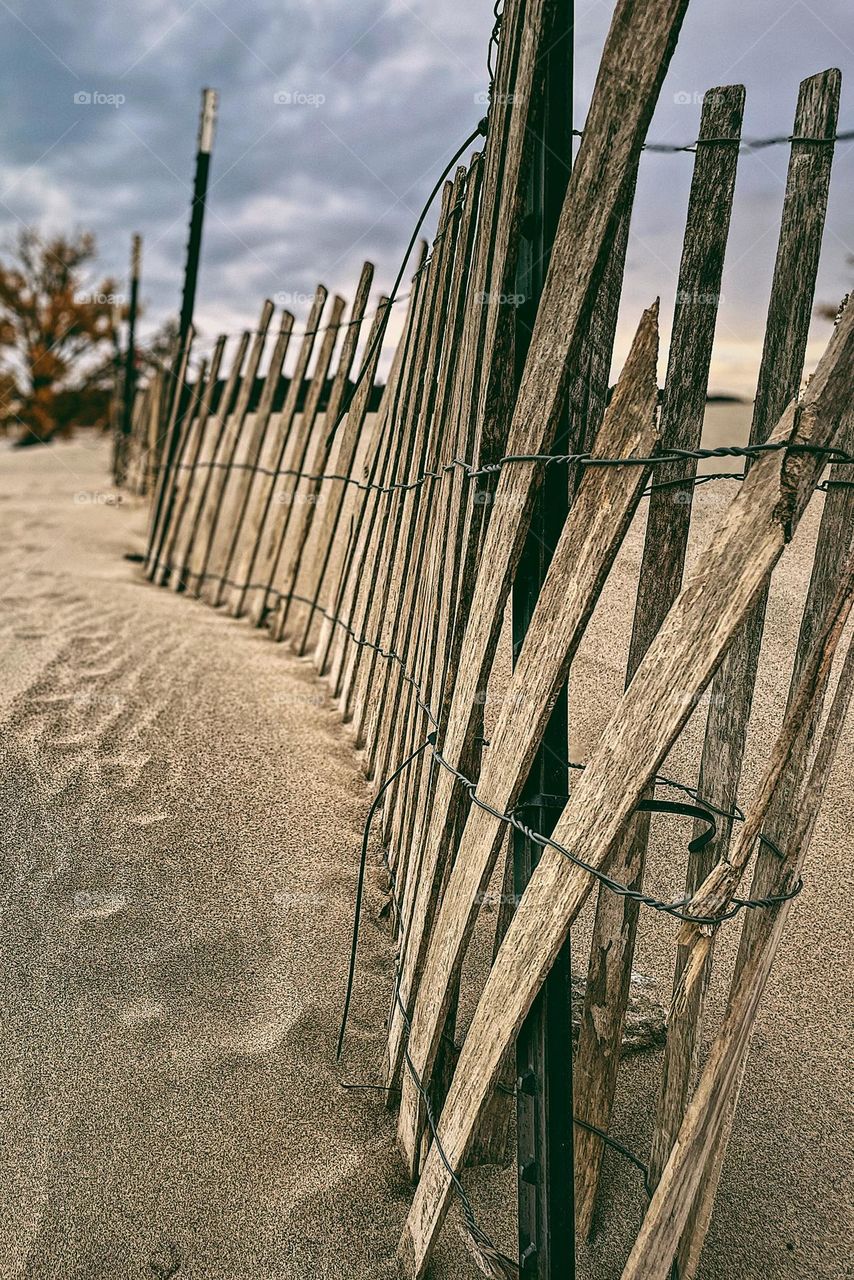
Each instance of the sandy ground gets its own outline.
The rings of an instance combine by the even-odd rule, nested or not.
[[[216,1280],[388,1277],[409,1194],[395,1153],[393,1121],[376,1093],[344,1090],[342,1080],[371,1083],[378,1075],[393,959],[388,936],[376,921],[380,890],[370,888],[350,1046],[342,1069],[334,1066],[334,1044],[345,973],[358,845],[369,798],[352,747],[306,667],[243,623],[146,584],[122,554],[140,549],[145,515],[137,502],[113,502],[103,445],[80,443],[0,456],[3,676],[0,688],[4,825],[0,1011],[5,1044],[0,1139],[0,1277],[51,1280],[172,1276]],[[849,723],[812,853],[807,881],[760,1016],[747,1082],[702,1279],[850,1277],[850,1029],[850,815],[854,734]],[[595,741],[621,686],[628,635],[627,600],[639,560],[642,519],[627,542],[574,671],[574,746],[583,758]],[[816,503],[777,578],[745,780],[746,798],[781,714],[819,507]],[[637,1172],[608,1157],[599,1235],[580,1257],[584,1280],[616,1278],[645,1206]],[[632,1058],[623,1074],[615,1134],[643,1155],[647,1147],[658,1058]],[[513,1242],[512,1174],[478,1170],[466,1174],[479,1219],[505,1248]],[[661,918],[644,916],[637,965],[667,1000],[675,929]],[[684,829],[656,820],[649,884],[675,895],[684,872]],[[451,1223],[436,1254],[434,1280],[476,1275]],[[703,730],[698,714],[668,764],[669,772],[692,779]],[[724,483],[697,491],[700,537],[733,489]],[[730,930],[711,995],[711,1030],[720,1012],[735,931]],[[584,964],[585,921],[575,933],[574,952]]]

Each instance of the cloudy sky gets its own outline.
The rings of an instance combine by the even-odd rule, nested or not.
[[[477,99],[486,87],[486,46],[492,23],[491,0],[76,0],[0,0],[3,124],[0,140],[0,232],[7,238],[23,223],[50,229],[88,228],[98,233],[100,272],[124,276],[132,230],[144,233],[144,332],[178,310],[200,88],[212,84],[221,96],[197,316],[203,338],[253,322],[264,296],[309,294],[318,280],[349,295],[365,257],[377,263],[377,288],[389,287],[416,215],[438,172],[483,113]],[[653,140],[687,142],[695,136],[703,90],[718,83],[747,85],[746,137],[789,133],[800,79],[832,65],[843,69],[841,128],[854,128],[854,21],[849,0],[692,0],[650,135]],[[741,158],[712,380],[713,389],[750,395],[758,360],[786,169],[786,147],[775,147]],[[628,259],[620,349],[641,308],[660,293],[666,318],[672,306],[692,157],[645,155]],[[838,144],[818,297],[836,301],[853,278],[854,142]],[[614,0],[576,0],[576,125],[582,125]],[[828,324],[815,321],[810,353],[817,356],[827,336]]]

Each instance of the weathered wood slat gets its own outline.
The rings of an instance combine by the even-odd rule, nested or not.
[[[231,479],[229,496],[231,511],[229,537],[221,565],[219,578],[211,583],[210,603],[216,607],[231,589],[226,586],[244,528],[254,477],[253,468],[258,467],[265,444],[275,398],[279,386],[293,328],[294,316],[283,310],[279,328],[257,408],[253,416],[245,444],[244,468],[234,473]]]
[[[854,549],[854,489],[848,487],[851,470],[838,465],[831,470],[831,480],[838,482],[827,494],[818,536],[812,574],[803,614],[789,692],[789,704],[794,696],[821,622],[830,605],[840,568]],[[680,1276],[690,1280],[696,1275],[703,1246],[711,1221],[713,1208],[734,1117],[740,1084],[731,1097],[712,1153],[678,1253]],[[799,786],[784,776],[764,825],[764,832],[783,850],[793,849],[802,808]],[[753,898],[765,897],[780,891],[781,871],[776,855],[760,845],[750,893]],[[813,741],[817,726],[813,719],[807,726],[790,772],[798,780],[805,766],[802,758]],[[746,914],[735,971],[741,968],[757,925],[752,913]],[[838,444],[850,452],[854,447],[854,409],[850,409],[843,423]],[[678,1030],[690,1015],[694,1001],[688,999],[674,1020]],[[667,1129],[668,1141],[664,1159],[669,1155],[674,1129]]]
[[[182,577],[182,584],[175,583],[176,591],[181,584],[187,592],[197,597],[203,584],[213,507],[216,501],[218,465],[222,460],[227,447],[227,427],[237,394],[243,366],[249,346],[250,335],[247,331],[241,334],[214,416],[215,421],[213,466],[209,468],[205,478],[191,545],[189,549],[186,568]]]
[[[812,453],[787,449],[767,453],[754,465],[698,561],[616,709],[553,834],[562,847],[577,850],[591,866],[606,869],[622,829],[678,733],[791,538],[820,473],[821,463]],[[401,1242],[401,1259],[409,1275],[422,1277],[453,1190],[449,1170],[459,1170],[507,1050],[594,882],[590,874],[549,848],[535,870],[496,959],[466,1038],[438,1129],[445,1159],[432,1144]],[[800,404],[789,405],[771,439],[795,446],[822,447],[832,443],[848,400],[849,373],[854,354],[854,311],[841,322]]]
[[[357,287],[349,320],[344,327],[344,338],[337,368],[322,421],[323,427],[317,446],[309,450],[306,463],[308,473],[319,478],[306,484],[305,499],[292,522],[282,555],[283,568],[280,575],[284,597],[275,610],[270,623],[271,636],[277,640],[285,638],[293,591],[296,590],[306,548],[314,522],[316,509],[328,497],[322,477],[326,469],[333,443],[332,435],[348,386],[373,278],[373,264],[364,263]]]
[[[751,443],[762,443],[801,382],[830,178],[833,145],[794,142],[792,148],[750,438]],[[731,811],[736,803],[763,630],[766,597],[761,594],[748,621],[725,658],[713,686],[700,768],[699,791],[720,810]],[[669,1028],[657,1117],[652,1141],[650,1167],[653,1184],[661,1170],[684,1111],[702,1018],[703,986]],[[793,129],[794,138],[832,138],[836,130],[839,93],[839,74],[830,70],[802,82]],[[689,863],[685,892],[689,897],[716,861],[726,856],[732,829],[731,821],[721,818],[715,839]],[[685,958],[678,951],[673,985],[678,985]]]
[[[580,149],[568,190],[508,438],[509,453],[523,456],[548,450],[563,405],[568,374],[578,356],[589,310],[603,266],[602,250],[628,177],[632,175],[686,6],[686,0],[654,0],[641,11],[625,0],[615,10]],[[481,705],[476,696],[485,686],[512,577],[524,541],[540,467],[523,463],[504,468],[495,490],[495,503],[503,518],[489,522],[473,593],[456,688],[442,749],[455,767],[469,757]],[[404,959],[400,994],[404,1006],[411,1009],[441,881],[441,867],[453,817],[454,784],[444,770],[437,783],[432,817]],[[395,1085],[399,1077],[405,1025],[399,1009],[394,1008],[390,1025],[387,1082]]]
[[[714,1154],[742,1079],[755,1017],[793,902],[786,902],[773,911],[755,912],[752,943],[733,979],[724,1023],[714,1042],[697,1089],[686,1114],[622,1276],[622,1280],[664,1280],[670,1273],[672,1258]],[[854,692],[854,644],[849,647],[816,757],[801,797],[793,844],[777,870],[779,893],[801,873],[837,744]],[[850,609],[852,584],[848,583],[848,604]]]
[[[436,411],[442,354],[447,346],[452,274],[459,230],[466,169],[459,167],[449,191],[448,208],[439,230],[441,239],[434,253],[434,288],[430,311],[430,334],[425,346],[424,370],[419,379],[423,389],[416,409],[416,434],[410,468],[410,479],[417,482],[428,472],[434,471],[439,461],[441,436]],[[403,493],[383,558],[387,566],[382,593],[375,596],[376,608],[369,629],[379,632],[384,649],[402,653],[409,668],[404,619],[413,617],[421,584],[422,555],[428,517],[432,514],[435,480]],[[388,661],[377,665],[373,653],[354,704],[354,725],[357,741],[365,741],[367,776],[373,776],[374,753],[386,707],[392,668]],[[395,664],[394,672],[399,675],[400,667]]]
[[[170,558],[168,584],[176,592],[186,589],[186,570],[195,540],[210,481],[210,464],[215,458],[222,430],[222,422],[219,416],[213,409],[227,338],[221,334],[215,345],[211,360],[209,380],[200,412],[204,422],[199,451],[183,517]]]
[[[516,802],[547,723],[556,693],[565,681],[571,662],[645,484],[649,469],[640,466],[615,470],[594,467],[587,469],[558,543],[495,727],[476,792],[481,801],[503,814]],[[434,926],[412,1020],[408,1054],[420,1081],[428,1086],[452,991],[477,914],[480,896],[489,882],[505,827],[485,810],[473,805]],[[593,451],[598,456],[649,457],[657,440],[656,424],[658,331],[657,306],[645,313]],[[424,1119],[423,1101],[410,1072],[404,1071],[398,1135],[411,1177],[416,1175]]]
[[[463,340],[467,285],[471,272],[483,168],[480,153],[473,155],[466,177],[465,193],[450,291],[446,340],[443,349],[433,430],[441,443],[438,459],[439,467],[449,466],[457,455],[458,431],[450,422],[456,378],[460,375],[460,350]],[[431,668],[436,648],[439,613],[438,600],[443,587],[449,508],[454,477],[445,472],[429,498],[430,518],[425,520],[420,567],[416,574],[421,589],[416,606],[407,617],[403,645],[407,667],[414,671],[419,687],[432,687]],[[414,688],[402,684],[402,673],[396,671],[391,674],[392,686],[389,698],[393,704],[402,692],[405,704],[404,717],[388,717],[380,726],[380,737],[371,766],[372,775],[383,779],[396,762],[408,756],[424,733],[424,715],[416,705]],[[383,811],[384,827],[389,831],[398,802],[398,787],[392,788]],[[406,778],[404,787],[412,782],[411,772]],[[400,853],[400,842],[392,852]]]
[[[203,360],[198,368],[195,386],[192,394],[194,402],[189,411],[188,432],[180,467],[176,468],[173,493],[173,507],[168,527],[165,532],[159,563],[154,570],[153,581],[161,585],[170,571],[175,543],[180,531],[195,476],[195,470],[201,448],[207,416],[207,409],[216,375],[207,360]]]
[[[449,420],[457,428],[457,457],[491,464],[504,453],[516,386],[512,378],[515,317],[508,301],[514,293],[528,174],[545,69],[548,16],[545,4],[511,0],[502,14],[496,78],[483,157],[483,184],[477,235],[467,292],[462,351]],[[446,535],[437,548],[436,568],[442,577],[425,689],[444,731],[468,613],[482,533],[495,483],[486,477],[478,480],[475,502],[472,483],[458,470],[446,490],[450,513],[439,516]],[[403,887],[404,917],[408,921],[423,862],[426,815],[432,812],[436,774],[426,757],[407,780],[402,811],[396,815],[395,847],[401,847],[413,870]],[[472,777],[477,771],[476,751],[463,762]],[[465,808],[456,810],[452,822],[461,823]]]
[[[337,579],[343,549],[338,536],[343,513],[348,504],[349,489],[344,480],[331,477],[355,477],[354,469],[381,353],[376,336],[384,330],[384,315],[389,303],[388,297],[383,295],[368,333],[359,377],[359,385],[346,415],[337,432],[328,466],[329,477],[325,480],[321,492],[320,519],[313,524],[304,557],[305,578],[299,584],[299,593],[316,605],[321,601],[325,581]],[[317,617],[316,608],[294,599],[291,604],[288,616],[295,652],[303,655],[309,646],[312,627]],[[369,368],[364,369],[364,362],[373,350]]]
[[[332,619],[332,611],[344,620],[352,611],[354,584],[353,573],[356,553],[371,495],[369,490],[350,486],[344,491],[341,521],[350,521],[346,543],[341,542],[339,553],[332,552],[329,565],[325,572],[329,606],[320,624],[313,657],[315,669],[323,676],[338,668],[340,652],[345,643],[341,627],[336,627]],[[409,354],[416,325],[423,278],[422,268],[426,259],[427,245],[423,239],[418,246],[417,261],[402,335],[396,347],[380,405],[373,427],[371,444],[364,469],[364,483],[371,486],[383,472],[387,464],[390,423],[400,396],[403,370]]]
[[[346,305],[345,298],[335,294],[320,345],[302,413],[295,424],[288,469],[296,474],[283,475],[276,506],[263,536],[260,558],[256,562],[255,571],[258,581],[267,584],[267,591],[259,592],[254,608],[253,619],[257,624],[265,619],[267,610],[278,602],[277,592],[281,585],[280,566],[294,518],[294,512],[308,490],[304,474],[318,417],[320,401],[325,389],[334,351],[339,339],[342,319]]]
[[[390,415],[399,395],[403,370],[410,347],[416,319],[416,310],[421,291],[422,271],[427,252],[427,241],[419,240],[416,261],[402,334],[395,348],[379,407],[370,431],[370,443],[361,462],[363,482],[370,484],[380,471],[387,447]],[[334,600],[336,611],[345,598],[357,536],[365,511],[368,493],[365,489],[349,486],[344,489],[339,527],[349,527],[344,550],[340,541],[331,554],[329,566],[324,570],[324,590],[328,591],[330,609]],[[340,627],[336,627],[331,616],[324,616],[320,622],[312,661],[319,674],[326,675],[334,664],[334,649],[340,638]],[[369,371],[361,386],[364,392],[366,382],[373,376]],[[391,298],[387,305],[394,305]],[[379,332],[385,334],[384,326]]]
[[[449,212],[453,198],[453,184],[448,180],[443,186],[439,217],[429,265],[424,308],[412,362],[412,373],[401,419],[401,438],[403,446],[397,460],[395,475],[397,482],[411,482],[423,473],[428,443],[424,407],[432,392],[428,374],[438,337],[449,244]],[[386,605],[387,593],[394,592],[394,582],[399,579],[398,557],[402,534],[411,511],[414,491],[397,490],[386,496],[379,506],[373,541],[375,550],[370,573],[363,583],[362,592],[365,602],[364,619],[359,629],[386,647],[392,624]],[[343,683],[341,702],[343,714],[352,720],[356,742],[361,745],[364,731],[364,719],[377,668],[377,656],[374,650],[353,649]]]
[[[483,191],[472,272],[468,287],[464,350],[451,413],[459,425],[460,454],[468,461],[490,464],[505,453],[515,397],[514,356],[516,317],[509,301],[514,295],[529,172],[538,127],[551,26],[548,6],[539,0],[529,4],[518,0],[507,5],[502,16],[495,90],[492,97],[484,156]],[[448,492],[451,506],[446,543],[439,552],[443,582],[439,597],[428,693],[444,737],[472,594],[484,526],[489,518],[495,483],[489,476],[478,479],[476,488],[460,470],[452,478]],[[408,923],[423,864],[426,816],[431,813],[437,776],[427,760],[413,774],[395,840],[413,844],[412,871],[404,890],[404,918]],[[479,762],[473,736],[466,755],[457,762],[474,778]],[[460,827],[465,817],[465,805],[454,804],[448,825]]]
[[[661,417],[662,448],[694,451],[700,446],[713,341],[735,181],[745,94],[743,85],[709,89],[704,100],[682,252]],[[574,1078],[575,1112],[581,1122],[575,1140],[575,1209],[578,1234],[585,1237],[591,1228],[604,1148],[601,1138],[584,1125],[607,1132],[610,1125],[633,962],[638,903],[599,890]],[[681,587],[689,530],[696,463],[684,462],[656,468],[654,483],[669,485],[681,479],[686,483],[651,493],[626,678],[628,684]],[[641,887],[649,828],[649,814],[639,814],[629,827],[611,870],[615,880]]]
[[[241,550],[232,570],[232,581],[242,585],[232,589],[228,599],[228,611],[236,617],[248,611],[254,624],[258,622],[262,608],[255,597],[264,593],[248,590],[255,578],[257,561],[270,519],[275,496],[281,483],[277,475],[272,476],[259,474],[255,475],[244,524],[246,531]],[[294,427],[298,404],[307,368],[313,352],[320,320],[328,295],[323,285],[317,285],[282,410],[276,425],[279,439],[272,470],[277,473],[281,470]]]
[[[243,434],[253,390],[274,310],[273,302],[265,300],[251,346],[247,366],[242,378],[234,411],[226,422],[219,458],[223,465],[213,478],[204,524],[208,542],[204,571],[207,575],[200,584],[199,593],[207,603],[214,604],[219,602],[226,558],[233,529],[232,501],[235,484],[239,486],[246,473],[232,470],[242,448],[245,454],[246,444]]]
[[[174,465],[180,462],[180,450],[182,426],[181,405],[194,334],[191,328],[178,350],[166,384],[164,381],[164,400],[158,407],[163,408],[168,404],[168,415],[165,427],[158,442],[160,453],[158,460],[157,481],[153,504],[150,532],[145,561],[146,574],[151,579],[158,563],[163,540],[170,519],[172,490],[174,479]]]
[[[411,332],[408,336],[408,347],[401,365],[399,383],[387,408],[383,456],[377,475],[378,484],[386,488],[403,478],[413,442],[412,418],[410,412],[416,363],[422,344],[427,304],[431,291],[432,261],[425,258],[420,274]],[[381,492],[375,488],[366,494],[359,513],[359,524],[348,574],[345,617],[355,634],[373,641],[375,637],[367,635],[366,626],[374,582],[381,530],[386,526],[393,491]],[[334,656],[329,669],[329,684],[345,719],[353,680],[358,676],[362,649],[342,633],[334,641]]]
[[[161,422],[165,412],[166,387],[169,371],[160,368],[156,376],[155,391],[150,403],[147,430],[147,442],[143,472],[143,494],[154,494],[159,477],[160,459],[163,446],[163,439],[160,433]]]

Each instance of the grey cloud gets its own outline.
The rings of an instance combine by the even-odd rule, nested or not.
[[[203,328],[233,328],[254,318],[262,295],[285,289],[308,293],[320,278],[332,289],[351,287],[364,256],[377,263],[377,289],[390,283],[414,218],[437,172],[483,112],[474,96],[486,86],[486,46],[492,23],[492,0],[314,0],[307,2],[216,0],[84,0],[71,6],[56,0],[11,0],[3,18],[4,100],[0,221],[7,232],[17,221],[91,226],[99,236],[104,271],[124,275],[131,230],[145,234],[146,328],[174,312],[180,292],[199,89],[212,83],[222,94],[198,306]],[[788,133],[800,78],[831,64],[854,73],[848,0],[776,5],[769,0],[692,0],[651,133],[668,141],[689,141],[697,129],[701,91],[716,83],[744,82],[748,89],[746,134]],[[738,389],[748,390],[766,303],[786,164],[785,147],[741,161],[720,331],[722,341],[745,347]],[[633,225],[620,340],[623,348],[639,307],[661,292],[666,317],[672,305],[692,157],[645,157]],[[839,146],[819,292],[835,298],[847,284],[854,146]],[[582,120],[613,5],[610,0],[576,0],[576,123]],[[121,106],[73,104],[79,91],[125,96]],[[274,102],[280,92],[325,99],[321,104]],[[852,94],[845,86],[842,122],[854,124]]]

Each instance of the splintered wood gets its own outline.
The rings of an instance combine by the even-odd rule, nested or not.
[[[826,352],[804,390],[804,364],[829,188],[841,82],[833,69],[808,78],[800,87],[744,481],[685,575],[709,375],[740,151],[745,88],[719,85],[703,98],[663,390],[658,390],[659,304],[650,300],[609,398],[608,382],[640,155],[688,0],[618,0],[553,243],[524,363],[511,299],[525,256],[525,219],[553,13],[547,0],[507,0],[484,145],[443,184],[434,238],[417,249],[406,297],[370,297],[375,267],[365,262],[351,302],[319,285],[304,317],[264,304],[255,331],[219,339],[199,363],[192,331],[166,368],[138,389],[117,475],[153,502],[144,573],[155,583],[247,620],[310,661],[348,723],[373,787],[387,786],[379,815],[398,963],[389,1008],[384,1074],[406,1171],[417,1185],[398,1251],[407,1277],[423,1277],[466,1163],[508,1153],[517,1036],[591,890],[598,891],[588,969],[571,976],[579,1038],[574,1073],[576,1229],[591,1232],[620,1068],[644,875],[659,768],[709,684],[714,681],[694,808],[697,840],[679,873],[687,906],[655,904],[675,916],[673,991],[659,1082],[651,1096],[650,1202],[623,1280],[696,1276],[746,1069],[752,1024],[787,919],[854,684],[854,647],[841,659],[854,590],[853,410],[854,307],[844,308]],[[561,814],[526,885],[514,892],[506,835],[535,780],[532,767],[606,580],[642,498],[649,499],[623,693],[585,767],[556,801]],[[771,575],[830,461],[831,467],[785,712],[754,797],[741,813],[738,794]],[[506,610],[545,470],[558,440],[569,439],[569,508],[487,737],[483,717]],[[464,1039],[456,1031],[460,981],[483,903],[505,867],[490,967]],[[726,1014],[704,1030],[705,997],[718,937],[749,892]],[[465,1208],[465,1239],[485,1275],[517,1274]]]

